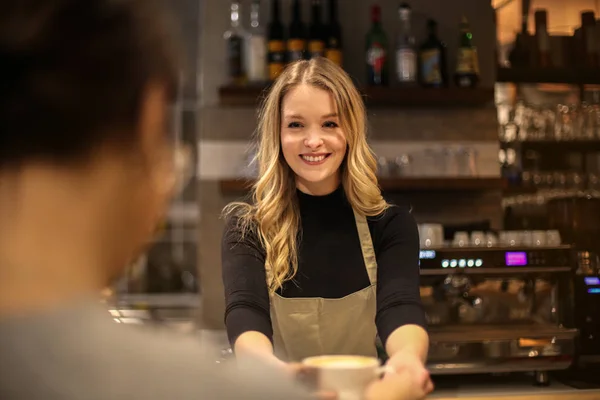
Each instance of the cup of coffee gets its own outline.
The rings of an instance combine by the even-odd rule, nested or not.
[[[365,391],[371,382],[379,378],[385,373],[391,371],[391,367],[381,366],[380,360],[374,357],[347,355],[325,355],[306,358],[302,362],[305,372],[309,374],[312,386],[317,390],[337,393],[339,400],[358,400],[362,398]]]

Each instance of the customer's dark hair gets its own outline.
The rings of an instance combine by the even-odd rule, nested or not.
[[[169,23],[156,0],[1,0],[0,5],[0,167],[15,166],[31,161],[45,161],[68,163],[84,160],[99,146],[108,143],[130,145],[136,141],[135,129],[144,92],[152,82],[165,85],[171,96],[177,88],[179,53],[174,50]]]

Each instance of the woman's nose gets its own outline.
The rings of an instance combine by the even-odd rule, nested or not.
[[[320,133],[312,130],[310,131],[309,131],[305,139],[304,145],[307,147],[312,149],[317,148],[321,146],[323,142]]]

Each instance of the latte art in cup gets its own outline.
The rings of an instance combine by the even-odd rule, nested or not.
[[[380,378],[385,372],[391,372],[389,367],[381,367],[380,360],[374,357],[347,355],[326,355],[307,358],[302,361],[303,366],[308,368],[313,372],[317,389],[325,391],[336,392],[339,400],[358,400],[362,398],[365,391],[371,382]]]

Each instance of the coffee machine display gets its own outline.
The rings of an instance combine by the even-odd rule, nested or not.
[[[421,295],[428,319],[430,339],[428,367],[432,374],[459,374],[534,371],[538,383],[546,383],[548,371],[568,368],[572,363],[578,331],[574,328],[572,278],[575,262],[574,253],[569,246],[552,247],[504,248],[445,248],[421,250],[420,260],[421,276]]]

